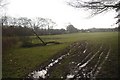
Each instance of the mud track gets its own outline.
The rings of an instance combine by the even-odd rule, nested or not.
[[[92,80],[93,79],[95,79],[101,70],[101,69],[104,65],[104,64],[109,57],[110,51],[111,50],[109,45],[101,44],[95,44],[91,42],[91,43],[86,41],[82,41],[80,42],[76,42],[72,44],[65,49],[63,51],[59,52],[59,55],[54,57],[45,64],[40,67],[39,70],[34,71],[30,73],[27,77],[28,78],[32,78],[36,80],[41,79],[57,78],[66,79],[64,80],[69,80],[73,79],[76,80],[80,79],[84,79],[88,78]]]

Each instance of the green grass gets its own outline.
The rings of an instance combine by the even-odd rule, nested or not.
[[[114,66],[118,65],[117,59],[118,55],[117,52],[118,54],[118,32],[97,32],[93,33],[79,33],[67,34],[57,35],[53,35],[41,36],[42,39],[46,41],[57,41],[62,43],[63,44],[51,45],[43,46],[27,48],[18,47],[10,50],[5,54],[3,56],[3,61],[2,67],[3,65],[3,70],[2,75],[3,73],[3,78],[11,77],[12,78],[19,78],[23,77],[29,73],[31,71],[35,69],[42,63],[48,60],[59,51],[65,48],[66,47],[70,44],[76,41],[80,41],[85,40],[90,41],[95,43],[99,43],[110,44],[112,49],[112,53],[110,59],[113,60],[113,64],[109,63],[108,64],[112,66],[110,67],[116,67]],[[31,38],[33,43],[39,43],[39,41],[36,37],[32,36],[29,38]],[[111,70],[114,72],[115,72],[115,70]],[[107,68],[107,63],[106,66],[105,68]]]

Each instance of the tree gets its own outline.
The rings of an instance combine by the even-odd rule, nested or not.
[[[120,4],[118,0],[90,0],[87,2],[85,2],[81,0],[73,0],[75,1],[68,2],[68,5],[72,6],[76,8],[82,8],[91,9],[94,15],[97,14],[101,13],[110,9],[115,9],[118,8],[116,9],[120,8],[120,5],[118,4]]]
[[[68,4],[69,5],[76,8],[83,8],[89,10],[91,10],[92,14],[91,16],[93,16],[101,13],[105,11],[111,10],[112,9],[116,10],[117,13],[118,11],[118,14],[116,18],[118,18],[118,20],[116,24],[118,24],[119,28],[120,26],[120,21],[119,16],[120,18],[120,11],[119,13],[120,10],[120,1],[116,0],[90,0],[87,2],[85,2],[81,0],[75,0],[73,1],[74,0],[67,2]]]
[[[2,27],[5,26],[19,26],[18,23],[18,19],[13,17],[7,16],[6,15],[1,17]],[[21,26],[21,25],[20,24],[20,26]]]
[[[48,44],[42,40],[38,35],[36,32],[38,29],[39,28],[43,28],[47,26],[48,26],[48,30],[52,27],[53,27],[54,24],[55,26],[55,21],[54,23],[51,19],[47,19],[38,17],[34,19],[31,19],[27,20],[31,27],[33,32],[34,32],[34,33],[39,39],[43,44],[44,45]],[[48,41],[48,43],[49,43],[49,42]]]
[[[2,16],[0,20],[2,21],[0,21],[1,23],[2,28],[4,25],[8,25],[8,17],[6,16]]]
[[[69,24],[66,29],[68,29],[66,30],[70,33],[78,32],[78,29],[76,28],[71,24]]]
[[[53,19],[47,19],[49,18],[46,19],[47,23],[46,21],[47,25],[45,26],[48,26],[48,34],[50,34],[50,29],[52,29],[55,25],[56,27],[56,23],[53,21],[51,20]]]
[[[9,21],[11,26],[17,26],[15,27],[19,26],[23,26],[19,24],[19,19],[17,18],[11,17]]]
[[[13,18],[13,24],[16,23],[17,23],[18,26],[26,27],[30,26],[29,23],[29,21],[31,20],[26,17],[20,17],[19,19],[18,17],[18,21],[16,18]]]
[[[5,34],[4,32],[4,35],[11,33],[10,36],[12,36],[15,31],[15,35],[20,36],[22,36],[31,34],[30,31],[34,33],[36,36],[43,44],[44,45],[48,44],[50,42],[44,42],[41,37],[39,37],[38,33],[40,33],[40,27],[42,29],[46,27],[48,28],[46,32],[49,33],[48,30],[53,28],[53,25],[54,27],[56,23],[51,20],[52,19],[42,18],[38,17],[33,19],[30,19],[26,17],[14,18],[15,17],[2,16],[1,21],[2,19],[1,23],[2,21],[2,27],[4,31],[2,31],[7,33]],[[28,34],[27,33],[28,31]]]
[[[3,14],[4,8],[7,4],[5,0],[0,0],[0,30],[3,30],[2,29],[2,28],[4,20],[3,21],[2,16]],[[0,31],[1,32],[3,31]]]
[[[33,32],[37,37],[43,44],[43,45],[47,45],[46,44],[38,35],[35,30],[36,27],[40,27],[44,25],[40,24],[46,19],[42,18],[37,18],[34,20],[25,18],[21,18],[23,19],[22,22],[24,20],[29,24],[32,29]],[[23,24],[24,24],[24,23],[23,22]]]

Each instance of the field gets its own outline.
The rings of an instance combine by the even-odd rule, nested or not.
[[[40,77],[44,78],[44,77],[49,78],[70,78],[72,77],[76,79],[79,77],[84,78],[91,78],[89,77],[95,78],[93,77],[102,78],[117,78],[118,76],[118,32],[94,32],[92,33],[76,33],[70,34],[54,35],[40,36],[46,41],[56,41],[62,43],[60,44],[53,44],[44,46],[32,47],[29,48],[17,47],[8,51],[6,51],[6,54],[3,54],[3,59],[2,63],[3,69],[2,75],[3,73],[3,78],[9,78],[7,77],[14,78],[19,78],[28,77],[32,78],[36,77],[36,78]],[[39,41],[36,37],[32,36],[29,38],[31,38],[33,43],[39,43]],[[41,73],[42,72],[46,73],[45,75],[43,74],[40,76],[41,75],[37,75]]]

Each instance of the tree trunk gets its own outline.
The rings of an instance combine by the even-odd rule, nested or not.
[[[40,38],[36,32],[32,29],[32,30],[37,37],[43,44],[44,45],[46,45],[46,43]]]

